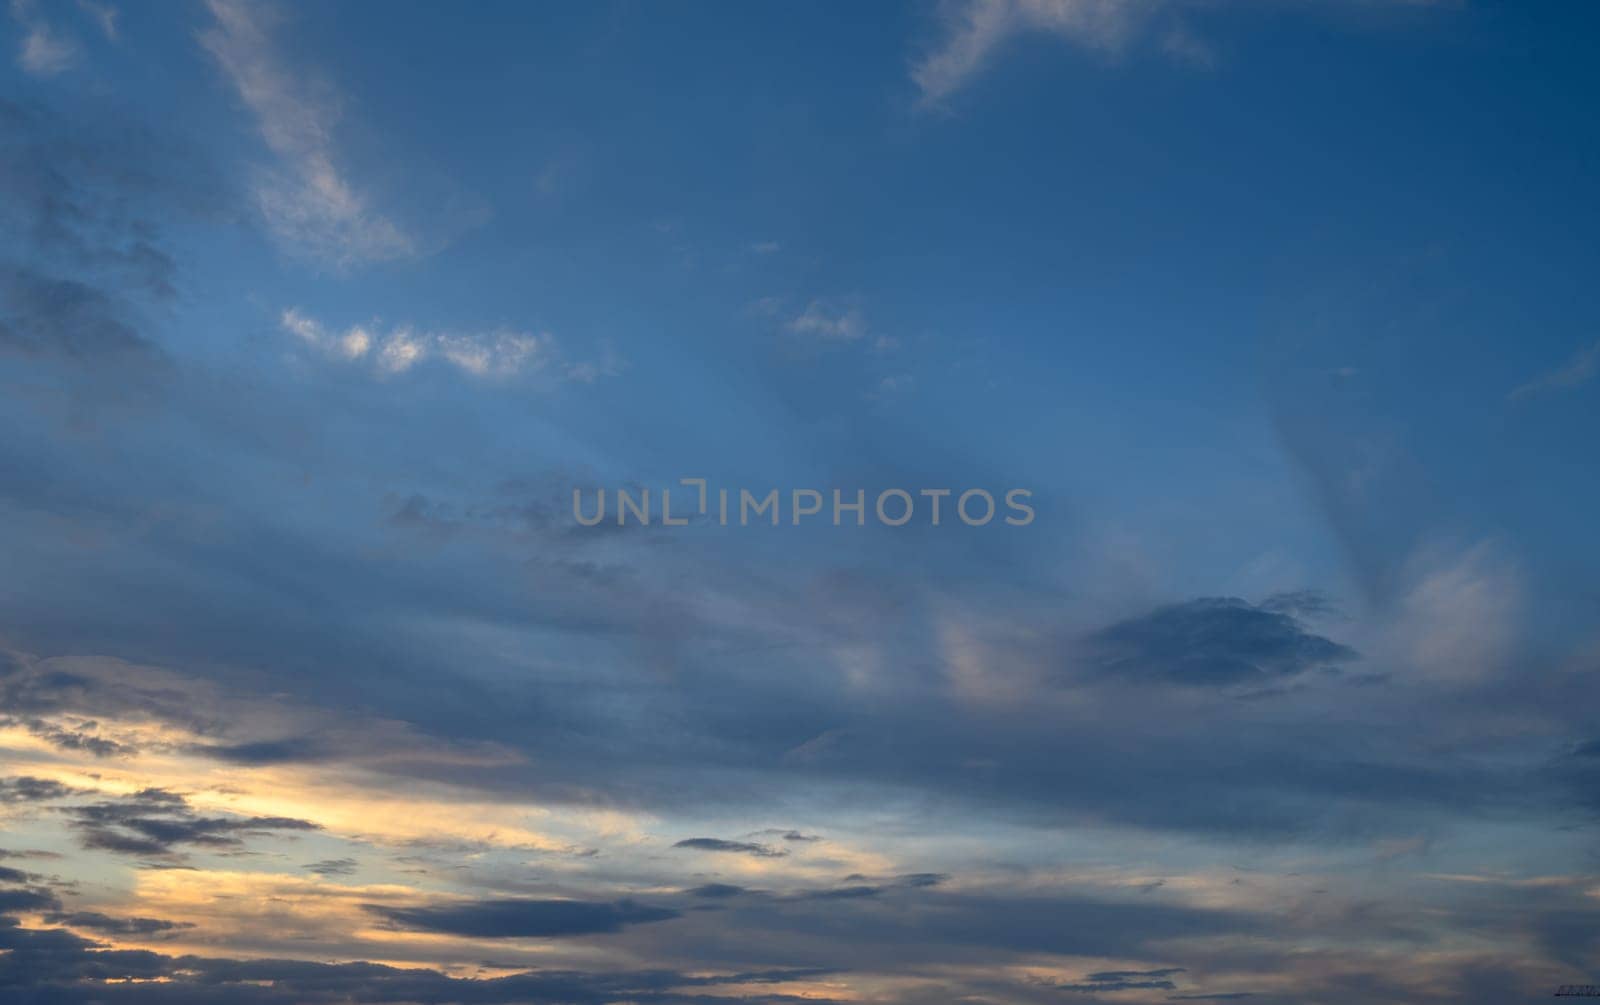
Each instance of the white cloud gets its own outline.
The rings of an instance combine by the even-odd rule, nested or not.
[[[483,332],[423,331],[404,324],[384,330],[375,325],[352,325],[341,330],[332,328],[292,307],[280,315],[281,327],[321,356],[344,363],[363,365],[380,378],[401,374],[426,361],[438,360],[470,376],[487,379],[506,378],[535,373],[554,374],[558,379],[587,384],[619,373],[625,364],[609,348],[598,362],[565,362],[552,334],[502,330]]]
[[[997,48],[1015,35],[1035,31],[1054,33],[1087,47],[1113,51],[1121,47],[1160,0],[962,0],[947,7],[943,42],[913,67],[912,76],[926,102],[937,102],[958,90],[982,69]]]
[[[1515,388],[1510,395],[1511,400],[1518,400],[1544,392],[1568,389],[1587,383],[1600,373],[1600,341],[1579,351],[1562,366],[1539,376]]]
[[[77,41],[69,35],[61,33],[40,17],[32,0],[12,0],[11,15],[24,31],[18,51],[18,64],[25,72],[37,76],[52,76],[70,68],[82,55]]]
[[[1434,546],[1421,548],[1406,565],[1409,586],[1402,599],[1393,631],[1402,656],[1422,675],[1440,681],[1476,680],[1505,668],[1511,656],[1523,606],[1523,577],[1517,564],[1495,541],[1484,541],[1460,550]]]
[[[216,25],[200,34],[201,44],[212,54],[255,117],[263,139],[277,157],[277,166],[264,170],[254,189],[259,209],[276,235],[295,252],[341,267],[406,257],[415,253],[415,242],[402,228],[369,206],[367,200],[345,177],[336,162],[333,135],[341,111],[338,94],[309,87],[304,76],[280,62],[264,9],[234,0],[208,0]]]
[[[812,301],[800,315],[790,320],[786,327],[793,333],[819,337],[826,340],[843,341],[855,341],[866,335],[866,326],[858,311],[852,308],[841,311],[831,312],[819,301]]]
[[[912,66],[911,75],[925,105],[936,104],[956,92],[977,76],[1006,42],[1026,33],[1050,33],[1087,49],[1115,54],[1140,38],[1158,46],[1167,57],[1202,70],[1214,67],[1217,55],[1212,45],[1178,17],[1182,12],[1216,6],[1215,0],[945,0],[942,39]],[[1361,0],[1370,5],[1431,6],[1441,0]],[[1338,12],[1339,5],[1327,4],[1329,12]],[[1295,6],[1287,0],[1280,0],[1285,7]]]

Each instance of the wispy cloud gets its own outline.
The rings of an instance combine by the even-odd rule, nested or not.
[[[277,166],[264,170],[253,191],[260,211],[279,239],[295,252],[340,268],[407,257],[416,252],[416,241],[396,223],[370,206],[368,200],[346,177],[335,155],[334,132],[341,114],[341,98],[332,89],[307,86],[304,75],[283,63],[273,40],[271,20],[265,9],[231,0],[209,0],[216,25],[200,34],[201,43],[214,57],[256,119],[263,139],[278,159]]]
[[[1113,51],[1122,46],[1140,23],[1157,4],[1156,0],[966,0],[946,8],[944,40],[913,66],[912,75],[925,103],[935,103],[960,89],[986,65],[1001,44],[1022,33],[1038,31],[1059,35],[1089,48]]]
[[[370,364],[381,376],[402,373],[427,360],[437,358],[475,377],[503,377],[544,369],[555,354],[555,340],[550,334],[509,331],[470,333],[420,331],[408,326],[392,327],[385,331],[371,325],[353,325],[342,330],[331,329],[293,308],[280,315],[283,328],[328,357]]]
[[[378,376],[392,376],[434,359],[476,378],[506,378],[539,372],[577,383],[589,383],[619,373],[624,363],[609,349],[596,361],[566,361],[554,336],[547,332],[531,332],[503,329],[482,332],[430,331],[403,325],[385,327],[375,324],[356,324],[341,329],[330,327],[292,307],[280,315],[280,327],[325,358],[367,366]]]
[[[43,19],[32,0],[11,0],[11,16],[23,30],[17,57],[19,66],[25,71],[36,76],[52,76],[70,68],[80,59],[81,51],[75,38],[58,30]]]
[[[1538,376],[1516,387],[1508,396],[1513,400],[1520,400],[1543,393],[1570,389],[1589,382],[1600,372],[1600,340],[1577,352],[1562,366]]]
[[[1216,6],[1200,0],[949,0],[943,7],[941,38],[912,65],[911,75],[924,105],[935,105],[966,86],[990,64],[1004,44],[1023,34],[1038,33],[1054,35],[1088,50],[1115,54],[1135,43],[1157,47],[1168,58],[1201,70],[1215,67],[1217,56],[1214,46],[1182,19],[1183,12]],[[1365,5],[1430,6],[1440,0],[1361,0]]]
[[[119,36],[119,27],[118,23],[120,12],[110,4],[94,2],[94,0],[79,0],[79,6],[96,24],[107,39],[115,42]]]

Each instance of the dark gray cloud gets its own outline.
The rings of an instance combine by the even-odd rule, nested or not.
[[[348,858],[322,860],[305,866],[307,871],[324,876],[345,876],[353,874],[360,864],[354,859]]]
[[[99,757],[109,757],[133,752],[130,747],[97,735],[94,731],[97,725],[92,721],[84,722],[76,728],[69,728],[34,717],[0,717],[0,725],[20,725],[34,735],[63,750],[83,751]]]
[[[143,329],[149,310],[163,310],[176,294],[177,263],[164,247],[163,228],[179,220],[216,215],[221,203],[217,187],[195,157],[174,140],[141,130],[125,117],[114,123],[78,108],[25,106],[0,100],[0,216],[6,236],[0,240],[0,353],[59,363],[125,382],[167,370],[168,356]]]
[[[1117,992],[1129,990],[1176,990],[1178,986],[1171,978],[1186,971],[1182,967],[1174,967],[1140,971],[1129,970],[1096,972],[1085,975],[1080,981],[1064,981],[1041,979],[1036,983],[1053,990],[1084,994]]]
[[[105,292],[77,280],[46,275],[23,267],[0,268],[0,351],[38,357],[57,357],[79,363],[137,368],[160,361],[161,353],[152,343],[138,333],[112,298]]]
[[[232,764],[247,765],[266,765],[313,761],[327,757],[329,752],[323,739],[307,737],[297,737],[276,740],[229,744],[197,744],[189,748],[193,753]]]
[[[679,911],[667,908],[640,904],[627,900],[612,902],[542,899],[499,899],[403,908],[372,905],[367,909],[399,927],[468,936],[497,938],[570,936],[618,932],[627,926],[668,920],[679,917]]]
[[[53,893],[46,890],[26,888],[0,889],[0,912],[37,911],[56,911],[62,906],[59,900]]]
[[[769,969],[727,973],[682,973],[669,970],[593,973],[549,969],[492,979],[454,978],[429,969],[406,969],[365,962],[333,964],[287,959],[240,960],[168,955],[147,951],[113,950],[63,929],[22,929],[11,917],[0,917],[0,992],[7,1000],[30,1005],[337,1005],[356,1001],[381,1005],[622,1005],[629,1002],[656,1005],[726,1005],[730,1000],[762,1005],[794,1000],[785,996],[700,994],[698,989],[778,983],[826,974],[815,968]]]
[[[789,853],[783,849],[776,849],[760,844],[706,837],[698,837],[678,841],[672,846],[676,848],[723,853],[743,854],[768,858],[783,857]]]
[[[175,294],[176,264],[163,245],[163,228],[181,219],[222,217],[226,200],[216,177],[195,150],[172,135],[158,135],[143,126],[141,117],[63,105],[48,107],[0,101],[0,215],[13,239],[35,258],[50,258],[65,268],[101,274],[116,285],[164,299]]]
[[[29,776],[17,776],[0,779],[0,803],[42,802],[63,798],[74,793],[74,789],[57,781]]]
[[[320,828],[312,822],[284,817],[201,816],[193,811],[181,795],[157,789],[148,789],[121,799],[71,807],[66,811],[83,847],[131,855],[166,856],[190,847],[225,849],[241,847],[245,838],[276,832],[312,831]]]
[[[71,912],[52,912],[44,919],[50,923],[112,935],[136,936],[161,934],[195,928],[193,924],[146,917],[115,917],[92,911],[75,911]]]
[[[1352,649],[1306,630],[1302,623],[1285,609],[1253,605],[1237,598],[1201,598],[1160,608],[1148,614],[1115,624],[1088,637],[1090,660],[1101,671],[1130,681],[1151,681],[1199,686],[1263,684],[1314,669],[1351,661],[1359,655]]]

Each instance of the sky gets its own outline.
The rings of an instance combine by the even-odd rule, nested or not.
[[[1463,0],[945,0],[933,3],[286,3],[9,0],[0,33],[0,996],[19,1005],[568,1005],[1531,1002],[1600,977],[1600,536],[1593,528],[1600,390],[1598,7]],[[720,519],[717,493],[778,494],[778,518]],[[621,494],[655,502],[650,519],[617,517]]]

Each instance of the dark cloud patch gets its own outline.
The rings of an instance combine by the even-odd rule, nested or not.
[[[45,275],[25,267],[0,268],[0,351],[34,357],[57,357],[77,362],[124,366],[145,366],[162,360],[162,353],[132,327],[122,311],[107,293],[76,280]]]
[[[758,836],[777,838],[790,843],[814,843],[822,840],[819,835],[807,834],[797,830],[791,829],[772,828],[759,832]]]
[[[132,936],[160,934],[195,928],[194,924],[146,917],[115,917],[92,911],[54,912],[45,917],[49,923],[114,935]]]
[[[16,888],[14,889],[0,889],[0,913],[6,913],[22,911],[58,911],[62,906],[58,898],[52,893],[46,890],[30,888]]]
[[[819,900],[848,900],[875,897],[887,891],[899,889],[928,889],[941,884],[948,878],[942,874],[928,873],[918,873],[899,876],[888,880],[868,881],[868,877],[856,874],[845,877],[845,885],[806,892],[798,895],[798,899]]]
[[[861,884],[844,886],[808,892],[802,896],[807,899],[820,900],[844,900],[876,897],[883,891],[882,887]]]
[[[324,744],[316,739],[302,737],[224,745],[220,744],[193,745],[190,749],[193,753],[232,764],[249,765],[266,765],[313,761],[323,759],[328,753]]]
[[[1284,613],[1301,617],[1317,617],[1335,613],[1335,606],[1323,592],[1315,590],[1297,590],[1274,594],[1266,599],[1259,605],[1262,610]]]
[[[1175,990],[1178,986],[1170,980],[1125,980],[1121,981],[1070,983],[1052,983],[1044,985],[1056,990],[1081,993],[1097,993],[1118,992],[1132,990]]]
[[[324,860],[310,864],[305,867],[309,872],[324,876],[347,876],[352,874],[359,868],[356,859],[346,858]]]
[[[1310,632],[1292,614],[1232,598],[1201,598],[1165,607],[1096,632],[1087,639],[1089,658],[1097,670],[1124,680],[1212,686],[1265,683],[1358,658],[1354,650]]]
[[[726,1005],[731,999],[754,1005],[774,1005],[794,999],[779,995],[744,994],[735,999],[700,990],[734,986],[773,984],[822,976],[832,971],[813,968],[769,969],[716,974],[656,970],[595,973],[551,969],[488,979],[455,978],[430,969],[407,969],[366,962],[332,964],[290,959],[241,960],[167,955],[149,951],[113,950],[64,929],[23,929],[10,917],[0,917],[0,998],[36,1005],[297,1005],[366,1002],[375,1005],[618,1005],[647,1002],[657,1005]],[[828,1005],[828,999],[806,999]]]
[[[672,846],[677,848],[711,852],[744,854],[760,857],[771,858],[782,857],[788,854],[787,850],[771,848],[760,844],[705,837],[682,839]]]
[[[198,153],[170,136],[158,136],[136,124],[135,116],[112,117],[75,108],[27,106],[0,100],[0,215],[9,233],[35,257],[48,257],[64,267],[101,274],[116,284],[162,300],[175,294],[176,265],[163,246],[162,225],[177,219],[218,217],[224,203],[221,186]]]
[[[936,873],[914,873],[899,877],[898,885],[913,888],[927,888],[937,886],[943,883],[948,879],[947,875]]]
[[[131,855],[168,856],[188,847],[238,848],[246,837],[266,835],[273,832],[318,830],[318,825],[302,820],[283,817],[207,817],[196,814],[181,795],[157,789],[147,789],[124,799],[72,807],[67,811],[84,847]]]
[[[0,849],[0,859],[9,858],[54,860],[62,857],[60,853],[52,851],[37,849]]]
[[[498,899],[405,908],[369,905],[368,910],[402,928],[486,938],[553,937],[614,933],[627,926],[668,920],[681,916],[677,910],[640,904],[627,900],[610,902],[546,899]]]
[[[700,898],[713,899],[723,899],[737,896],[746,892],[745,888],[735,885],[719,883],[710,883],[686,891],[689,895]]]
[[[1128,980],[1153,979],[1167,978],[1177,974],[1185,972],[1186,968],[1178,967],[1143,970],[1144,971],[1126,970],[1102,971],[1088,974],[1085,979],[1091,982],[1110,982]]]
[[[199,697],[204,685],[117,661],[80,665],[65,670],[57,661],[10,652],[0,662],[0,706],[9,712],[6,721],[21,724],[43,738],[60,737],[66,733],[91,733],[96,727],[95,717],[107,718],[158,719],[199,733],[217,729],[218,723],[203,711],[207,703]],[[53,509],[60,509],[65,500],[49,497],[37,501]],[[71,723],[71,729],[49,721],[58,718]],[[0,479],[0,493],[9,487]]]
[[[59,799],[72,795],[76,790],[57,781],[29,776],[17,776],[8,778],[0,779],[0,803],[17,803],[40,802]]]
[[[98,725],[92,721],[85,721],[72,728],[32,717],[0,717],[0,724],[21,726],[37,737],[60,749],[86,752],[98,757],[108,757],[133,753],[132,747],[101,737],[95,731]]]
[[[0,110],[6,128],[0,130],[0,362],[31,369],[42,367],[70,375],[74,401],[98,404],[155,387],[173,371],[172,361],[148,330],[169,312],[177,293],[178,264],[167,249],[163,230],[176,223],[217,215],[223,201],[199,157],[171,137],[159,137],[133,125],[139,116],[75,106],[67,98],[60,106],[38,107],[5,102]]]

